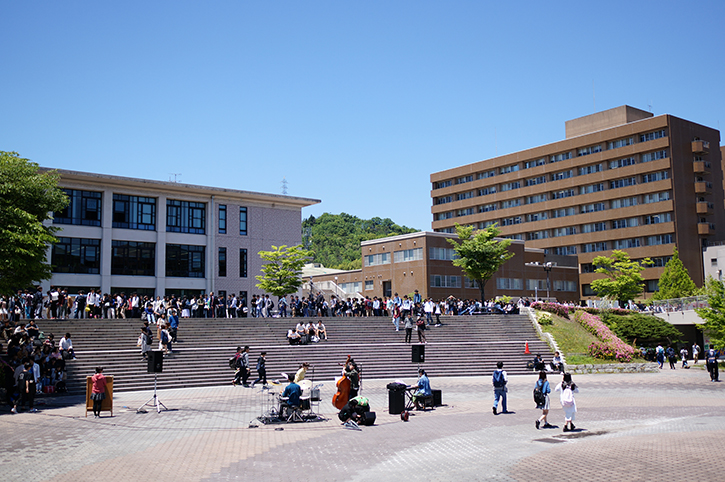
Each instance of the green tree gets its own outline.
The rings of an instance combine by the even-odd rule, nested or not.
[[[485,298],[484,292],[485,284],[498,270],[501,266],[515,255],[508,250],[511,243],[510,239],[496,239],[500,231],[495,224],[482,230],[477,230],[472,226],[462,226],[456,223],[457,240],[448,239],[457,256],[453,261],[454,265],[462,268],[467,276],[478,283],[482,302]]]
[[[698,289],[681,260],[680,260],[677,248],[674,248],[673,255],[666,265],[664,270],[659,280],[659,286],[658,291],[654,293],[653,298],[656,300],[662,300],[679,298],[696,295]]]
[[[266,262],[262,267],[263,274],[255,277],[259,282],[256,286],[262,290],[278,297],[285,296],[296,292],[303,283],[301,276],[303,265],[309,261],[313,255],[311,251],[303,249],[301,245],[289,247],[284,245],[280,246],[272,246],[272,251],[260,251],[259,255]]]
[[[26,288],[35,282],[50,278],[51,270],[46,258],[46,252],[48,245],[58,241],[54,234],[58,228],[44,225],[44,221],[51,219],[52,212],[63,210],[68,203],[66,195],[58,186],[59,175],[54,171],[40,172],[39,165],[21,157],[16,153],[0,151],[0,261],[0,294],[7,294],[19,288]]]
[[[345,213],[337,214],[325,213],[318,217],[310,216],[302,221],[302,237],[304,248],[313,250],[315,254],[314,261],[320,263],[329,268],[340,269],[359,269],[361,265],[361,250],[360,243],[363,241],[416,232],[417,230],[398,225],[388,218],[382,218],[376,217],[369,220],[364,220]]]
[[[716,348],[721,350],[725,348],[725,287],[722,281],[717,280],[709,276],[705,288],[708,298],[709,307],[694,310],[706,322],[702,325],[698,325],[699,328],[705,331],[709,334],[711,342]]]
[[[620,250],[613,250],[611,257],[599,256],[594,258],[593,263],[596,267],[595,272],[606,275],[606,278],[593,280],[590,287],[601,297],[620,301],[620,306],[625,306],[629,300],[634,300],[636,296],[643,292],[644,284],[644,279],[641,274],[645,267],[653,264],[650,259],[646,258],[640,262],[631,260],[629,254]]]

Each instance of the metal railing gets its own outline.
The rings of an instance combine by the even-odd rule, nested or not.
[[[707,296],[695,296],[691,297],[665,300],[655,300],[652,304],[653,311],[658,312],[674,312],[687,311],[696,309],[709,307],[708,298]]]

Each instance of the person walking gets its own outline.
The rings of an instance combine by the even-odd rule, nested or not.
[[[421,314],[419,315],[417,321],[416,320],[417,331],[419,343],[427,344],[425,332],[426,328],[426,321]]]
[[[414,324],[412,319],[409,315],[405,319],[405,343],[411,343],[412,341],[412,332]]]
[[[570,373],[564,373],[562,382],[560,382],[554,390],[560,392],[560,402],[564,411],[565,418],[565,422],[563,430],[565,432],[572,431],[576,428],[573,423],[574,418],[577,411],[576,404],[573,394],[579,392],[578,388],[573,381]]]
[[[684,347],[680,350],[680,354],[682,359],[682,368],[688,369],[689,367],[687,362],[688,356],[688,352],[687,348],[683,346]]]
[[[95,367],[95,373],[91,378],[92,388],[91,399],[93,402],[93,412],[95,418],[99,418],[103,401],[106,397],[106,379],[102,372],[103,372],[103,367]]]
[[[670,367],[672,370],[676,369],[676,365],[675,367],[677,361],[676,357],[676,353],[673,347],[669,345],[666,351],[667,356]]]
[[[260,355],[257,360],[256,369],[258,372],[258,378],[252,382],[251,387],[253,388],[256,383],[261,381],[265,387],[267,385],[266,372],[266,354],[267,354],[264,350]]]
[[[493,373],[492,378],[494,393],[494,403],[492,409],[494,415],[498,415],[498,409],[499,401],[501,401],[501,406],[502,410],[501,413],[508,413],[507,406],[507,374],[503,369],[504,363],[500,361],[497,364],[497,368]]]
[[[693,364],[697,364],[698,362],[700,350],[700,346],[696,343],[694,343],[692,347],[692,351],[693,359],[694,360]]]
[[[705,357],[707,369],[710,374],[711,381],[715,382],[719,382],[718,352],[711,346],[707,351]]]
[[[536,420],[535,425],[539,430],[543,421],[543,428],[552,428],[553,426],[549,424],[547,418],[550,408],[550,397],[549,395],[551,391],[545,370],[539,373],[539,378],[535,385],[534,398],[537,404],[536,408],[542,410],[542,415]]]

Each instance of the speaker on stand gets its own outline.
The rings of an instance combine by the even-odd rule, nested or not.
[[[148,359],[147,373],[154,373],[154,391],[152,397],[138,408],[136,412],[139,413],[145,413],[144,406],[154,406],[159,414],[162,408],[167,411],[169,409],[157,398],[157,374],[163,372],[163,351],[159,350],[153,350],[147,353]]]

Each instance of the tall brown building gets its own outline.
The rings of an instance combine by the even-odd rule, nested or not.
[[[655,291],[664,266],[677,246],[682,260],[697,284],[703,281],[702,248],[710,240],[725,239],[725,199],[719,131],[669,115],[658,116],[629,106],[622,106],[566,122],[566,140],[431,174],[433,229],[439,232],[453,232],[456,223],[482,228],[498,222],[502,236],[526,241],[526,247],[541,248],[551,255],[579,255],[581,298],[594,296],[589,283],[600,275],[594,274],[591,262],[596,256],[609,255],[613,249],[625,250],[634,259],[651,258],[655,264],[643,272],[647,294]]]

